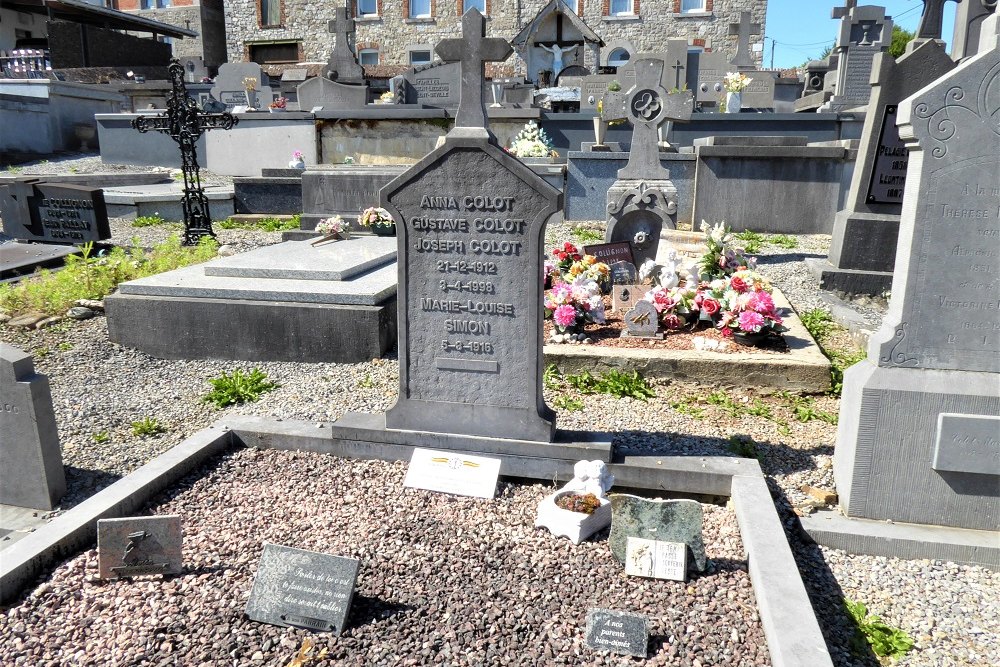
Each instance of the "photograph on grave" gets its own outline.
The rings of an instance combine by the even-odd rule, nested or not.
[[[120,579],[140,576],[178,574],[182,572],[182,536],[181,517],[177,514],[160,516],[101,519],[97,521],[97,533],[99,576],[103,579]]]
[[[588,610],[585,640],[588,647],[592,649],[645,658],[648,652],[649,630],[647,618],[642,615],[612,610],[595,608]]]
[[[422,489],[457,495],[485,498],[494,498],[501,464],[499,459],[418,448],[414,448],[403,484],[404,487]]]
[[[668,542],[649,539],[644,539],[630,536],[627,540],[626,551],[625,570],[626,574],[643,577],[665,579],[680,581],[686,581],[687,553],[687,544],[678,542]]]
[[[338,636],[343,632],[349,615],[360,565],[360,560],[272,544],[265,542],[245,611],[246,616],[252,620],[273,625],[300,628],[317,632],[332,632]]]

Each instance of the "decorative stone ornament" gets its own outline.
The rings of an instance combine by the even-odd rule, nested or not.
[[[578,461],[574,467],[574,478],[568,482],[558,491],[545,497],[539,505],[535,526],[548,528],[553,535],[568,537],[574,544],[578,544],[595,533],[607,527],[611,521],[611,506],[606,494],[614,482],[614,478],[603,461]],[[571,511],[558,506],[556,500],[568,494],[593,494],[600,502],[600,506],[591,514]]]

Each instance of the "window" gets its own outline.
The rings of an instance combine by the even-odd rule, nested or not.
[[[155,9],[160,9],[168,7],[171,5],[171,0],[140,0],[140,9],[144,10]]]
[[[259,14],[261,27],[279,26],[281,22],[281,4],[280,0],[258,0],[259,4]]]
[[[260,64],[298,63],[299,59],[299,46],[298,42],[278,42],[280,43],[256,44],[249,44],[250,61]]]
[[[607,62],[608,66],[619,67],[625,65],[629,62],[630,56],[629,52],[626,50],[618,47],[609,54]]]
[[[363,66],[374,66],[379,64],[379,50],[377,49],[369,48],[360,50],[358,54],[359,64]]]
[[[681,13],[702,12],[706,12],[706,0],[682,0],[681,5]]]
[[[431,0],[409,0],[409,18],[431,18]]]
[[[377,16],[378,12],[378,4],[377,0],[357,0],[357,16],[361,17],[370,16]]]
[[[633,15],[633,4],[632,0],[611,0],[610,5],[610,15],[614,16],[617,15]]]
[[[481,14],[486,15],[486,0],[464,0],[463,5],[463,13],[473,8],[478,9]]]
[[[562,0],[563,4],[574,14],[579,14],[579,0]]]
[[[428,50],[411,50],[409,53],[409,60],[411,66],[430,64],[431,60],[431,52]]]

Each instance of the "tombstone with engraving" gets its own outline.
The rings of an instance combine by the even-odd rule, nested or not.
[[[7,186],[0,187],[0,215],[3,219],[3,233],[14,239],[31,242],[74,245],[105,240],[112,237],[102,190],[67,184],[48,183],[32,177],[24,177]]]
[[[227,63],[220,66],[211,91],[211,97],[226,105],[226,111],[231,111],[238,106],[247,106],[259,109],[266,109],[272,100],[273,94],[268,75],[264,73],[259,64],[251,62]],[[255,90],[248,93],[244,81],[249,78],[256,80]]]
[[[743,108],[752,109],[773,109],[774,105],[776,73],[758,70],[752,55],[750,43],[752,35],[761,33],[761,23],[752,23],[750,11],[740,13],[740,22],[729,24],[729,35],[737,37],[737,48],[735,57],[730,61],[730,65],[737,71],[741,72],[752,79],[751,83],[741,94],[741,104]]]
[[[321,107],[327,110],[363,108],[368,100],[368,88],[365,82],[363,69],[356,59],[351,47],[354,35],[355,21],[348,16],[348,10],[344,7],[337,7],[335,11],[335,18],[329,21],[329,32],[335,36],[334,48],[321,76],[307,80],[296,87],[299,109],[306,111]]]
[[[664,50],[651,53],[639,53],[627,64],[620,67],[616,76],[621,85],[623,90],[628,90],[636,84],[636,64],[643,59],[656,59],[662,61],[663,65],[661,73],[660,86],[667,91],[682,90],[688,85],[688,44],[686,39],[671,39],[666,41]]]
[[[875,55],[886,51],[891,42],[893,20],[885,16],[885,8],[871,5],[848,8],[842,16],[840,30],[835,51],[838,55],[838,66],[833,96],[820,109],[837,112],[867,106],[871,95],[871,77]]]
[[[697,54],[697,84],[695,90],[696,102],[700,104],[718,104],[720,100],[725,97],[725,90],[723,82],[726,74],[731,71],[727,56],[721,51],[706,52]]]
[[[639,265],[655,256],[662,228],[676,229],[678,193],[669,176],[669,171],[663,168],[659,158],[658,128],[667,121],[688,122],[692,112],[693,94],[689,91],[668,94],[661,84],[664,61],[645,57],[631,64],[637,75],[635,85],[626,93],[608,93],[604,99],[602,117],[606,120],[628,119],[634,125],[628,164],[618,172],[618,178],[607,193],[608,226],[605,240],[609,243],[628,241],[631,245],[634,264]]]
[[[898,105],[899,133],[909,151],[908,174],[901,217],[890,308],[879,332],[871,338],[868,358],[845,372],[834,468],[841,506],[846,516],[995,531],[1000,513],[1000,439],[997,435],[1000,412],[1000,271],[998,241],[1000,234],[1000,135],[1000,15],[985,20],[978,54]]]
[[[395,79],[395,93],[397,104],[415,104],[423,107],[442,108],[454,108],[458,106],[461,82],[461,71],[459,63],[437,63],[416,67]]]
[[[868,106],[862,138],[846,206],[836,215],[828,260],[811,261],[812,270],[818,271],[822,288],[856,294],[881,294],[891,285],[899,222],[908,165],[907,151],[899,136],[896,124],[898,104],[928,83],[950,71],[955,65],[938,41],[926,40],[896,60],[886,53],[876,55],[872,75],[872,96]]]

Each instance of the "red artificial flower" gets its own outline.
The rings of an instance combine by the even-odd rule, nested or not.
[[[734,277],[732,277],[730,282],[731,286],[735,291],[739,293],[743,293],[747,291],[748,287],[745,281],[735,275]]]
[[[715,299],[711,297],[705,297],[701,303],[701,307],[704,312],[710,315],[713,315],[719,311],[720,307],[720,303]]]

